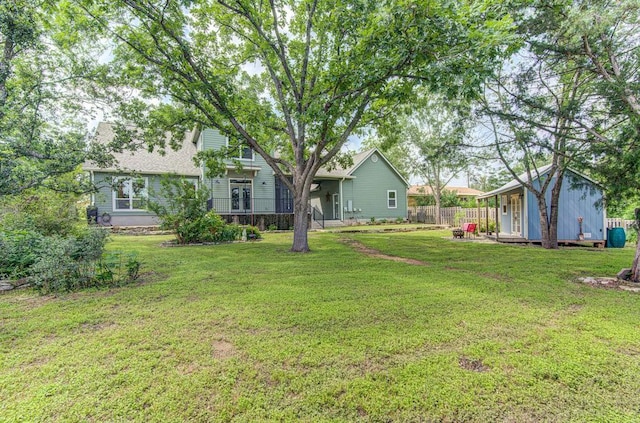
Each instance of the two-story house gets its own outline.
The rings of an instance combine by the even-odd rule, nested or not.
[[[291,227],[293,223],[293,196],[286,186],[275,174],[263,158],[248,148],[239,148],[237,160],[227,160],[224,175],[208,179],[204,168],[195,165],[193,158],[197,152],[228,146],[228,139],[212,128],[188,133],[182,147],[176,151],[167,148],[165,155],[144,150],[116,153],[117,167],[103,169],[90,162],[83,166],[100,190],[91,199],[103,224],[118,226],[145,226],[158,224],[156,216],[145,208],[144,204],[150,193],[159,193],[161,176],[168,174],[182,176],[207,187],[210,194],[208,205],[229,221],[262,226],[275,225],[282,229]],[[404,219],[407,215],[407,182],[378,150],[372,149],[356,154],[353,158],[353,165],[348,168],[322,169],[317,173],[310,195],[309,216],[313,227],[374,219]],[[94,141],[107,144],[115,136],[109,123],[100,123]]]

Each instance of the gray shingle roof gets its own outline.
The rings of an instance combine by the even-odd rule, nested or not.
[[[118,164],[116,168],[99,168],[94,162],[86,162],[83,166],[84,170],[92,171],[115,172],[123,172],[132,171],[144,174],[158,174],[173,173],[186,176],[201,176],[201,169],[194,164],[193,159],[197,151],[197,147],[192,141],[194,133],[187,133],[180,149],[176,151],[168,147],[164,155],[162,155],[156,150],[152,153],[146,150],[142,149],[133,152],[129,151],[114,154]],[[104,144],[108,144],[114,137],[114,133],[111,123],[99,123],[93,142]]]

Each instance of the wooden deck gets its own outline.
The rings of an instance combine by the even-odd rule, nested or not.
[[[521,237],[511,234],[498,234],[497,238],[495,233],[491,235],[486,235],[487,238],[498,241],[498,242],[507,243],[534,244],[541,244],[541,241],[532,241],[525,238]],[[558,240],[558,244],[564,246],[582,246],[589,247],[604,248],[606,241],[602,240],[586,240],[582,241],[574,240]]]

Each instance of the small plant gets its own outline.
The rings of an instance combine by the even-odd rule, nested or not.
[[[397,217],[395,221],[397,224],[401,224],[404,223],[405,219],[401,217]]]
[[[370,219],[370,224],[376,224],[376,219],[373,215]]]
[[[278,229],[277,225],[273,224],[272,224],[268,226],[268,231],[276,231]]]
[[[248,241],[249,240],[255,240],[263,238],[258,228],[254,226],[249,225],[245,227]]]
[[[466,219],[466,213],[463,211],[457,211],[454,216],[454,226],[459,227],[461,226],[462,221]]]

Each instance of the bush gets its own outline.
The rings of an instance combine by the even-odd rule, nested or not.
[[[112,286],[135,280],[138,275],[140,264],[134,256],[118,253],[120,258],[114,262],[111,258],[114,253],[103,256],[104,247],[107,241],[108,231],[103,228],[92,227],[77,231],[75,236],[66,236],[57,235],[45,236],[35,231],[17,230],[0,232],[0,274],[8,276],[13,279],[25,278],[43,293],[70,291],[93,286]]]
[[[486,232],[486,227],[485,229],[486,224],[485,221],[481,221],[481,222],[478,229],[477,227],[477,231],[482,232]],[[491,232],[495,232],[496,228],[496,224],[495,221],[490,221],[489,224],[489,231]]]
[[[262,238],[262,236],[258,228],[255,226],[248,225],[245,228],[248,239],[253,239],[253,240]]]
[[[72,194],[57,193],[41,189],[39,190],[30,190],[20,195],[3,198],[0,207],[0,230],[9,231],[29,228],[28,229],[46,236],[55,235],[67,236],[76,232],[81,226],[81,220],[76,206],[79,196]]]
[[[205,188],[196,188],[192,181],[174,176],[166,176],[161,181],[161,197],[167,199],[166,204],[149,202],[149,208],[158,216],[162,228],[173,231],[179,244],[210,242],[227,242],[240,239],[243,230],[241,226],[233,224],[227,224],[214,210],[206,212],[208,192]],[[253,239],[262,237],[257,228],[250,226],[247,229],[247,234],[251,233]]]
[[[4,275],[15,279],[27,276],[31,267],[38,259],[42,255],[43,249],[46,244],[46,237],[34,231],[28,230],[13,230],[15,231],[0,232],[0,275]]]

